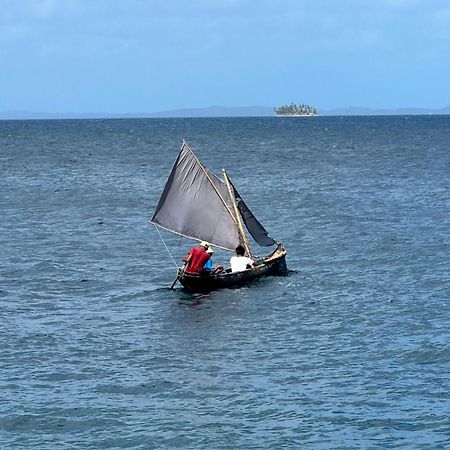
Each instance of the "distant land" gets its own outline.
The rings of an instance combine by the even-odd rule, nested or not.
[[[301,116],[316,116],[317,112],[316,108],[310,105],[302,104],[296,104],[292,102],[291,104],[282,105],[278,107],[274,108],[274,113],[278,116],[292,116],[296,117]]]
[[[211,107],[177,109],[166,111],[147,113],[117,113],[113,114],[109,113],[55,113],[23,111],[0,111],[0,120],[55,119],[99,119],[122,118],[156,118],[223,117],[266,117],[270,116],[275,117],[274,108],[265,106],[249,106],[239,107],[209,106]],[[328,110],[318,110],[318,116],[357,116],[380,115],[446,115],[450,114],[450,106],[440,109],[418,108],[378,109],[359,107],[353,107],[339,108]]]
[[[319,115],[339,115],[337,116],[346,115],[362,116],[371,115],[450,115],[450,106],[441,109],[419,108],[408,108],[386,109],[376,109],[361,107],[354,107],[338,108],[330,110],[319,110]]]

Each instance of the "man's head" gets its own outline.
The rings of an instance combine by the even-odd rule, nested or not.
[[[201,248],[202,246],[205,251],[208,250],[209,247],[209,243],[205,241],[202,241],[200,244]]]
[[[245,254],[245,250],[243,246],[242,245],[238,245],[235,250],[237,255],[240,256],[244,256]]]

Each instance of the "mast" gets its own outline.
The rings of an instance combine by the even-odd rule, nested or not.
[[[226,186],[227,186],[230,198],[233,204],[235,214],[239,233],[243,241],[247,256],[251,256],[251,253],[249,243],[244,231],[240,214],[236,204],[235,198],[232,192],[229,179],[225,169],[222,169]]]

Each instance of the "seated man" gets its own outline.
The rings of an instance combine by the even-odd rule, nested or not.
[[[210,259],[208,259],[204,265],[202,273],[207,274],[213,275],[219,273],[223,270],[223,266],[221,265],[216,266],[214,269],[212,261],[212,256],[214,252],[214,251],[210,244],[206,252],[211,255]]]
[[[205,262],[210,258],[210,254],[206,251],[209,247],[209,243],[202,241],[198,247],[194,247],[190,249],[187,256],[183,260],[185,263],[185,267],[186,272],[190,273],[199,274],[202,272]]]
[[[202,270],[203,273],[207,273],[209,274],[213,271],[212,256],[214,252],[211,246],[210,245],[206,251],[210,256],[210,257],[205,263]]]
[[[258,264],[251,259],[245,256],[245,250],[243,246],[239,245],[236,249],[236,256],[231,257],[230,261],[231,267],[231,272],[236,272],[243,271],[254,266]]]

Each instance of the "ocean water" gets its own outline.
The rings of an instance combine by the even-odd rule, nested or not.
[[[357,117],[273,118],[11,121],[0,121],[0,449],[176,449],[298,448],[313,449],[450,449],[450,116],[411,117]],[[184,138],[209,169],[219,174],[224,166],[248,204],[273,237],[286,245],[289,276],[268,278],[248,287],[195,296],[179,288],[169,291],[178,263],[192,242],[164,234],[168,252],[155,229],[148,222]],[[225,263],[229,255],[217,253],[214,261]]]

